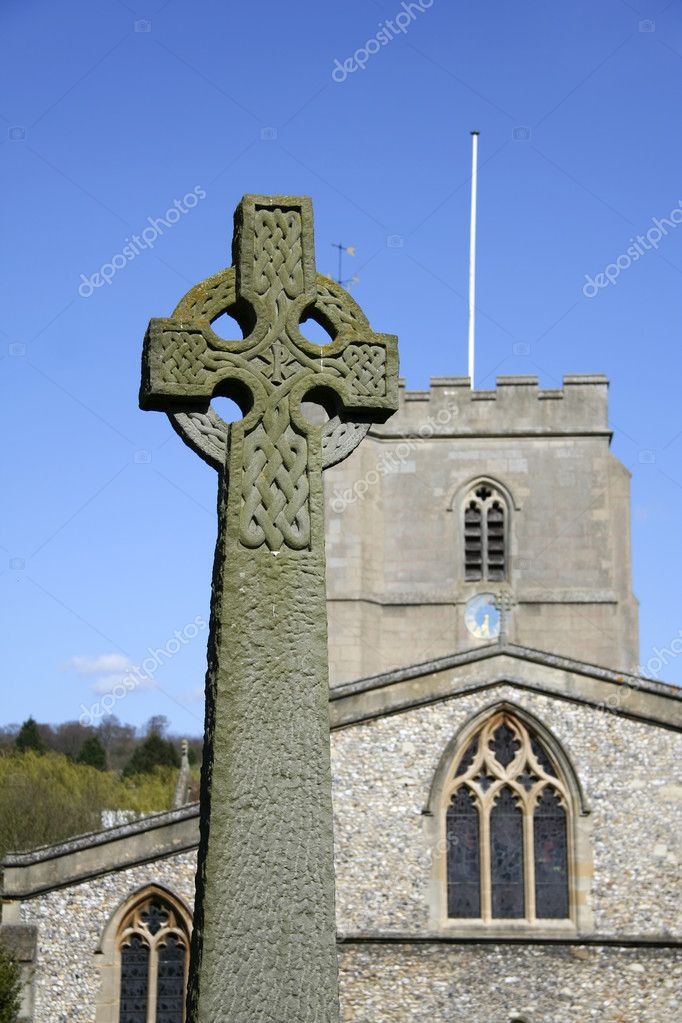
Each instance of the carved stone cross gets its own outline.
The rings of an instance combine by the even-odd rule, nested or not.
[[[140,406],[167,412],[180,436],[220,473],[218,537],[214,565],[206,695],[206,725],[201,795],[201,828],[188,1010],[190,1023],[336,1023],[338,1012],[328,700],[327,635],[322,471],[352,452],[374,421],[385,421],[397,407],[397,338],[373,332],[360,308],[340,286],[315,272],[311,202],[307,197],[245,196],[235,212],[234,265],[192,288],[169,319],[152,319],[145,338]],[[228,427],[209,404],[216,395],[232,397],[245,416]],[[223,341],[210,326],[225,311],[237,320],[244,339]],[[299,325],[311,316],[330,333],[330,343],[321,347],[303,338]],[[331,417],[322,427],[306,420],[300,404],[305,399],[323,404]]]
[[[500,615],[500,625],[498,637],[498,643],[503,644],[508,641],[508,630],[509,620],[512,612],[517,603],[511,591],[507,589],[503,589],[498,592],[493,602]]]

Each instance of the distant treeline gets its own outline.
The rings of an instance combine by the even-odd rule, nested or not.
[[[56,724],[41,723],[30,718],[22,724],[0,725],[0,755],[30,749],[39,752],[53,752],[62,754],[72,761],[83,763],[105,770],[130,774],[147,773],[156,766],[179,766],[182,739],[187,739],[190,765],[199,768],[201,761],[203,739],[199,737],[169,734],[167,717],[155,714],[141,729],[121,722],[114,714],[104,717],[98,726],[84,725],[77,720]]]
[[[106,719],[97,727],[89,727],[75,721],[58,725],[40,724],[30,717],[20,726],[6,726],[0,730],[0,859],[7,851],[28,849],[101,828],[104,811],[122,812],[124,818],[170,809],[177,781],[182,738],[167,734],[168,723],[166,717],[154,716],[141,731],[121,723],[113,716]],[[188,738],[188,753],[191,767],[188,800],[198,799],[199,763],[202,741]]]

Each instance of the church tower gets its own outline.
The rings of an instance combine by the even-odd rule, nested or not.
[[[569,375],[560,389],[541,389],[535,376],[501,376],[492,390],[470,390],[468,378],[432,378],[429,391],[408,391],[402,386],[399,412],[386,424],[373,427],[366,442],[348,461],[326,473],[330,672],[332,685],[495,643],[508,643],[623,671],[638,670],[637,604],[631,581],[629,473],[610,451],[606,378],[600,375]]]

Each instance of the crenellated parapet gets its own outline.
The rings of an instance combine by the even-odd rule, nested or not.
[[[497,376],[495,389],[471,390],[469,377],[431,377],[429,390],[407,390],[403,379],[399,384],[399,411],[385,424],[373,426],[371,434],[378,437],[413,436],[549,436],[612,435],[608,423],[608,379],[600,374],[573,374],[563,376],[563,387],[555,389],[540,388],[538,377],[530,375]]]

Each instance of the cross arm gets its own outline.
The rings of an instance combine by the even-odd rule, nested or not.
[[[213,332],[208,324],[190,322],[169,318],[155,318],[150,321],[144,340],[140,397],[140,407],[145,410],[173,411],[181,404],[208,401],[221,382],[232,376],[239,377],[242,359],[234,353],[218,350],[212,343]]]
[[[383,422],[398,409],[398,353],[396,336],[368,331],[366,336],[345,338],[341,336],[325,350],[322,359],[322,368],[333,367],[338,389],[345,411],[349,414],[356,412],[376,422]]]

